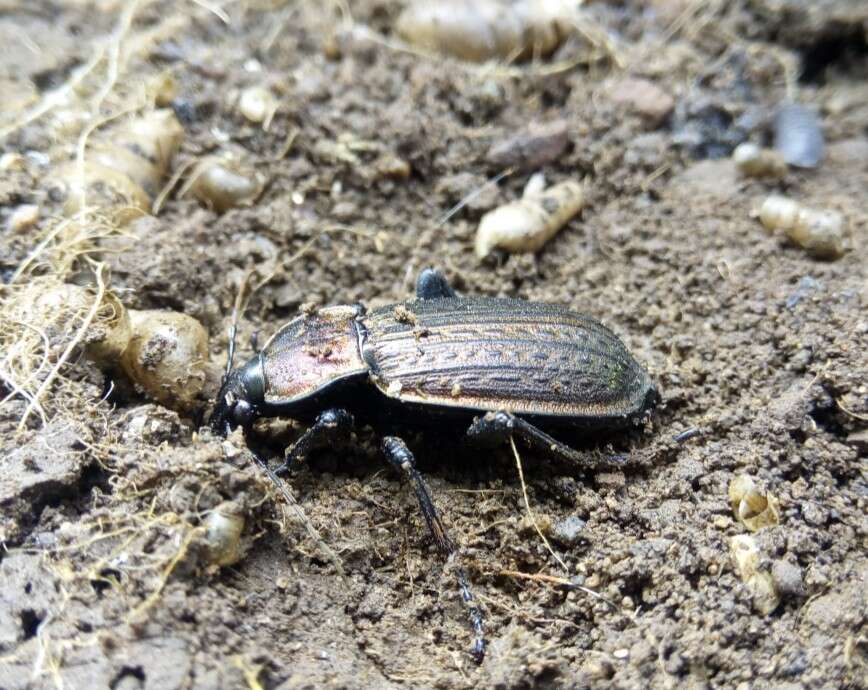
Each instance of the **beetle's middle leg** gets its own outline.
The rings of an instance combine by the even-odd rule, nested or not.
[[[427,525],[442,556],[448,561],[455,553],[456,549],[443,524],[435,507],[426,483],[416,467],[414,456],[403,441],[396,437],[385,437],[382,444],[383,452],[390,464],[404,473],[410,481]],[[484,659],[485,645],[482,614],[474,600],[463,569],[458,568],[457,575],[463,603],[468,609],[475,636],[472,653],[478,664]]]
[[[306,430],[285,452],[284,461],[279,467],[275,469],[275,474],[279,476],[290,473],[298,463],[304,461],[310,452],[323,447],[344,445],[348,440],[354,424],[353,416],[346,409],[335,408],[326,410],[319,414],[313,425]]]
[[[626,459],[622,456],[612,456],[605,458],[594,458],[591,454],[582,453],[559,441],[529,422],[508,412],[498,411],[488,413],[475,419],[466,432],[469,440],[479,445],[508,441],[511,436],[521,439],[529,448],[549,457],[566,461],[589,469],[618,467],[626,464]]]

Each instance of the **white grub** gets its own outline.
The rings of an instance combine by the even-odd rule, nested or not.
[[[188,182],[183,190],[182,195],[188,191],[200,201],[217,212],[222,213],[232,208],[252,205],[264,190],[264,182],[257,172],[228,158],[208,157],[199,163],[194,169]]]
[[[522,195],[523,198],[529,198],[541,194],[545,189],[546,185],[546,181],[544,173],[538,172],[530,176],[523,190]]]
[[[86,154],[83,169],[73,160],[61,166],[56,178],[68,195],[63,211],[68,215],[74,215],[86,205],[125,210],[118,222],[125,223],[149,211],[151,202],[163,185],[172,161],[183,141],[184,131],[171,109],[159,109],[125,123],[91,145]]]
[[[253,123],[262,125],[262,129],[267,131],[276,112],[279,104],[271,90],[262,86],[252,86],[241,91],[238,102],[238,109],[244,118]]]
[[[475,242],[475,251],[478,258],[485,259],[495,248],[514,253],[538,251],[571,219],[579,213],[584,203],[583,187],[577,182],[569,180],[540,191],[536,190],[536,184],[529,183],[530,190],[521,200],[501,206],[483,216],[478,229]]]
[[[780,232],[812,256],[819,259],[832,260],[840,258],[844,253],[844,239],[846,223],[842,214],[831,210],[815,209],[803,206],[794,200],[779,196],[770,196],[764,202],[759,211],[759,218],[765,228],[772,232]]]
[[[759,211],[759,218],[763,226],[771,232],[782,230],[792,227],[795,223],[800,210],[800,204],[792,199],[776,195],[772,195],[765,199]]]
[[[396,32],[409,43],[423,50],[449,55],[466,61],[481,62],[492,59],[525,58],[535,55],[547,56],[560,45],[566,35],[572,11],[570,4],[561,0],[519,0],[513,4],[495,0],[441,0],[437,2],[418,0],[403,11],[396,21]]]
[[[159,192],[172,160],[180,148],[184,135],[184,130],[171,109],[158,109],[138,118],[131,120],[115,130],[105,140],[94,145],[86,159],[98,163],[124,174],[140,186],[152,198]]]
[[[111,209],[113,220],[123,226],[147,214],[150,208],[151,199],[144,189],[124,173],[106,166],[90,161],[86,161],[81,175],[78,167],[74,161],[61,165],[58,171],[57,180],[65,192],[67,198],[62,209],[67,216],[73,216],[87,206]]]
[[[23,322],[45,332],[50,339],[61,338],[75,331],[94,307],[95,295],[92,291],[79,285],[58,282],[47,285],[35,283],[22,293],[18,303],[19,312],[16,316]],[[105,292],[83,339],[84,355],[106,370],[118,366],[120,358],[127,346],[130,336],[130,321],[126,310],[118,298],[111,292]]]
[[[752,143],[744,143],[737,146],[732,155],[733,160],[741,173],[751,177],[759,177],[780,178],[786,175],[788,168],[781,154],[773,150],[764,148]]]
[[[205,380],[205,370],[208,354],[208,334],[196,319],[178,312],[151,310],[142,311],[130,310],[131,338],[122,360],[123,368],[131,380],[138,385],[153,399],[171,408],[184,410],[191,407],[204,386]]]
[[[765,527],[775,526],[780,523],[780,511],[778,499],[772,493],[760,491],[753,479],[747,475],[738,475],[731,481],[728,490],[729,499],[735,519],[751,532],[755,532]]]
[[[7,226],[11,233],[20,234],[25,233],[32,228],[39,222],[40,210],[38,205],[30,204],[25,204],[15,208],[9,216],[7,222]]]
[[[241,559],[243,552],[241,545],[241,537],[245,524],[245,518],[239,506],[229,501],[214,508],[203,523],[206,531],[205,535],[206,553],[208,559],[213,565],[226,566],[236,563]]]
[[[129,344],[131,337],[131,320],[128,311],[117,297],[112,292],[108,292],[104,295],[102,304],[95,320],[91,325],[87,338],[86,355],[98,365],[104,369],[115,369],[119,367],[121,359]]]
[[[840,258],[844,253],[844,218],[840,213],[830,210],[803,208],[800,212],[794,226],[787,231],[787,236],[796,244],[804,249],[811,255],[820,259],[832,260]]]
[[[780,602],[780,596],[775,587],[771,574],[766,570],[761,568],[762,557],[758,546],[754,537],[750,535],[738,535],[731,538],[730,543],[730,550],[736,572],[745,583],[752,596],[753,604],[756,611],[763,615],[767,615],[776,609]]]

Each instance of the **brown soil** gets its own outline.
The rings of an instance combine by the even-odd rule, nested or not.
[[[698,3],[671,1],[589,3],[583,18],[611,33],[623,69],[593,59],[549,75],[539,68],[582,56],[583,42],[573,38],[544,64],[492,69],[414,54],[364,37],[361,26],[386,37],[401,6],[379,0],[352,3],[352,31],[326,3],[228,2],[228,25],[194,3],[141,3],[127,35],[137,37],[177,13],[183,20],[125,62],[115,91],[130,100],[138,85],[167,69],[179,80],[177,110],[187,116],[179,165],[222,148],[244,155],[268,180],[257,204],[218,215],[189,198],[169,197],[159,216],[140,219],[96,248],[111,269],[111,288],[131,308],[177,309],[198,318],[210,332],[212,363],[201,404],[185,416],[151,403],[124,381],[75,356],[44,402],[50,419],[15,432],[27,402],[0,385],[0,541],[0,687],[128,688],[475,687],[868,687],[866,422],[868,418],[868,213],[868,128],[866,15],[863,3],[766,2]],[[444,570],[408,486],[381,462],[374,431],[360,428],[349,451],[325,451],[292,477],[291,488],[310,523],[342,563],[344,577],[242,450],[239,435],[224,441],[199,428],[219,382],[232,303],[248,268],[273,277],[253,295],[240,325],[243,358],[254,331],[266,338],[305,303],[380,305],[406,298],[421,267],[441,266],[459,291],[565,303],[612,326],[659,384],[664,401],[641,430],[588,441],[588,452],[624,453],[636,462],[629,471],[588,472],[522,453],[530,506],[569,572],[565,572],[532,529],[511,451],[457,452],[438,435],[409,436],[484,611],[489,656],[478,668],[468,655],[471,635],[450,567]],[[531,122],[566,121],[569,147],[543,169],[549,182],[585,179],[589,205],[541,252],[482,264],[473,255],[473,236],[482,213],[519,195],[530,173],[519,171],[485,189],[443,224],[444,213],[503,169],[487,162],[487,151]],[[11,119],[34,97],[64,83],[116,25],[124,7],[113,2],[39,2],[13,5],[0,19],[2,84]],[[51,113],[9,134],[3,152],[34,152],[0,178],[0,272],[5,283],[62,209],[50,173],[73,152],[77,133],[62,137]],[[829,150],[821,166],[769,182],[741,178],[725,155],[746,136],[759,141],[775,106],[786,98],[782,64],[800,67],[799,99],[820,107]],[[764,570],[772,573],[782,603],[770,614],[760,615],[731,561],[729,538],[746,531],[731,515],[726,488],[742,472],[757,478],[781,501],[781,523],[756,533]],[[838,261],[821,262],[767,234],[750,213],[772,191],[842,212],[849,221],[849,251]],[[200,522],[208,510],[231,499],[247,514],[243,559],[230,567],[209,566]],[[644,104],[652,119],[616,102],[614,80],[647,77],[674,98],[674,112],[658,123],[660,103]],[[268,131],[244,121],[232,104],[233,89],[270,83],[281,105]],[[15,234],[5,224],[11,209],[23,203],[41,204],[41,226]],[[274,454],[300,427],[276,422],[259,429]],[[599,595],[503,571],[574,578]],[[409,164],[410,177],[388,177],[382,161],[392,155]],[[103,112],[118,112],[129,102],[109,96]],[[567,517],[587,522],[577,535],[566,534]],[[81,282],[86,271],[74,264],[62,279]]]

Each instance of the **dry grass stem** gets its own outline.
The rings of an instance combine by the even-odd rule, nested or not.
[[[560,565],[566,573],[570,571],[566,564],[554,550],[540,528],[533,512],[530,507],[521,459],[519,454],[513,437],[510,435],[510,444],[515,458],[522,490],[523,497],[527,514],[533,525],[535,530],[549,552]]]

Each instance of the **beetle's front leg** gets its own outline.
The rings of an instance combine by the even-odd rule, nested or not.
[[[573,463],[589,469],[618,467],[627,464],[627,459],[623,456],[611,456],[604,458],[596,458],[588,453],[582,453],[557,440],[529,422],[508,412],[502,411],[495,411],[476,418],[466,432],[469,440],[478,445],[491,445],[508,441],[510,437],[516,437],[522,440],[529,448],[547,456]]]
[[[298,463],[304,461],[311,451],[328,446],[340,446],[345,444],[349,439],[354,423],[353,417],[346,409],[334,408],[323,411],[309,428],[285,451],[283,464],[275,469],[275,474],[279,476],[290,473]]]
[[[439,517],[426,483],[416,467],[414,456],[403,441],[396,437],[385,437],[382,444],[383,452],[390,464],[405,474],[411,482],[426,523],[444,559],[449,560],[455,553],[456,549]],[[457,577],[462,599],[468,610],[475,636],[472,654],[477,663],[481,663],[485,653],[485,644],[482,614],[475,602],[463,569],[457,568]]]

